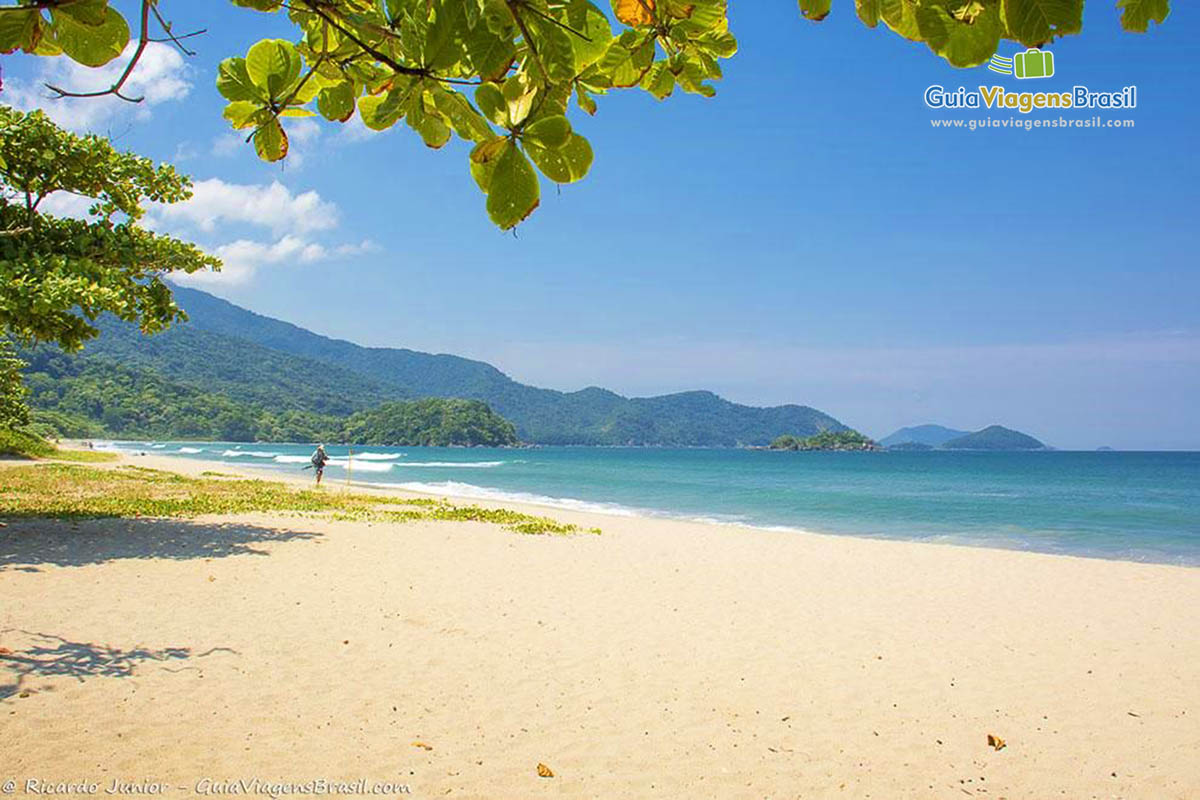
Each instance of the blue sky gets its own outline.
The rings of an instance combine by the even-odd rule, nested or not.
[[[164,3],[179,30],[208,26],[192,60],[158,51],[140,77],[148,99],[142,107],[72,103],[52,110],[64,123],[113,135],[121,145],[177,164],[204,188],[190,208],[153,215],[155,225],[198,241],[230,262],[228,275],[200,286],[246,307],[363,344],[446,352],[487,360],[521,381],[567,390],[598,384],[635,396],[706,387],[738,402],[811,404],[875,436],[925,421],[972,429],[997,422],[1025,430],[1058,447],[1200,448],[1200,295],[1195,44],[1200,8],[1177,1],[1166,24],[1144,35],[1122,34],[1111,2],[1088,5],[1083,35],[1054,43],[1058,75],[1037,85],[979,70],[953,70],[922,46],[861,25],[844,3],[820,26],[801,20],[793,2],[736,2],[731,19],[741,45],[712,101],[681,94],[661,103],[638,91],[601,98],[600,114],[574,120],[598,154],[587,180],[559,191],[544,183],[542,208],[512,236],[489,224],[460,143],[430,152],[405,127],[379,136],[325,122],[293,129],[293,155],[282,167],[260,163],[226,128],[213,82],[217,62],[267,35],[292,35],[283,20],[217,3]],[[950,87],[1000,84],[1011,90],[1138,87],[1138,108],[1102,114],[1136,121],[1134,129],[1014,130],[933,129],[931,118],[1020,117],[1014,112],[937,113],[923,105],[924,88],[935,83]],[[64,63],[5,56],[5,101],[54,108],[37,89],[38,79],[97,80]]]

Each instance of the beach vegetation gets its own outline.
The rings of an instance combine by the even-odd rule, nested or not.
[[[510,510],[455,504],[437,498],[412,498],[315,488],[298,488],[270,481],[209,476],[193,477],[135,465],[101,468],[73,464],[41,463],[32,465],[0,467],[0,484],[6,488],[0,496],[0,517],[12,519],[38,517],[69,519],[115,517],[189,518],[204,515],[223,515],[261,512],[309,515],[341,520],[400,523],[422,520],[470,521],[496,524],[510,531],[529,535],[595,533],[601,531]]]
[[[248,11],[286,15],[292,38],[261,40],[220,64],[215,85],[227,102],[223,115],[265,161],[281,161],[289,152],[286,118],[318,116],[342,124],[357,116],[368,129],[384,130],[404,123],[428,148],[441,149],[455,136],[473,145],[466,165],[485,198],[486,214],[502,229],[513,228],[539,206],[542,178],[563,185],[583,179],[593,160],[592,146],[567,116],[575,109],[594,116],[600,97],[619,90],[639,88],[660,101],[679,91],[710,97],[738,43],[729,27],[727,0],[613,0],[603,8],[587,0],[550,3],[540,0],[233,0]],[[882,27],[906,39],[920,42],[956,68],[985,63],[1005,40],[1032,48],[1081,31],[1084,0],[974,0],[965,3],[856,0],[857,17],[869,28]],[[0,21],[0,51],[67,57],[90,68],[122,58],[133,36],[127,20],[106,0],[66,3],[13,0]],[[105,91],[79,94],[68,87],[50,87],[61,96],[111,95],[133,101],[124,84],[149,41],[166,40],[190,52],[164,15],[165,1],[141,0],[137,41],[115,83]],[[1169,0],[1117,0],[1122,28],[1142,33],[1169,15]],[[798,0],[802,17],[818,23],[832,12],[833,0]]]
[[[93,321],[104,312],[137,324],[144,333],[157,331],[184,317],[162,279],[163,272],[189,273],[219,266],[219,262],[189,243],[140,228],[145,202],[172,204],[191,198],[191,182],[168,165],[156,165],[150,159],[116,150],[106,139],[94,135],[80,136],[61,129],[40,111],[25,113],[0,105],[0,336],[7,334],[21,343],[52,342],[73,351],[98,333]],[[57,217],[41,209],[44,200],[60,193],[92,200],[86,219]],[[0,16],[0,37],[11,35],[13,22],[21,15],[6,9]],[[103,12],[103,3],[89,2],[68,6],[98,14]]]
[[[9,430],[27,425],[30,420],[29,409],[26,403],[27,390],[22,383],[22,370],[28,365],[17,356],[15,349],[6,337],[0,334],[0,430]]]
[[[24,430],[0,427],[0,457],[19,458],[37,458],[51,456],[54,451],[53,445],[43,439]]]

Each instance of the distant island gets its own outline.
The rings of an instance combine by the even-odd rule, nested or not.
[[[792,435],[782,435],[774,439],[768,447],[772,450],[815,451],[868,451],[881,449],[878,444],[868,437],[854,430],[844,430],[842,431],[825,431],[808,437],[799,437]]]
[[[889,450],[906,451],[941,449],[946,450],[1022,451],[1049,449],[1043,442],[1027,434],[998,425],[992,425],[975,432],[964,432],[938,425],[929,424],[900,429],[879,441]]]
[[[879,440],[879,445],[897,450],[897,445],[909,445],[913,444],[924,445],[928,448],[940,447],[950,441],[966,435],[971,432],[933,424],[926,424],[902,428]],[[904,447],[903,449],[922,449],[920,448]]]

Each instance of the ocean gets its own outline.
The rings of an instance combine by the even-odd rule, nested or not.
[[[551,507],[686,519],[780,529],[896,539],[933,541],[1094,557],[1200,566],[1200,452],[779,452],[755,450],[552,447],[522,449],[354,448],[331,446],[325,481],[383,485],[453,496],[529,502]],[[210,460],[301,475],[313,445],[170,442],[114,442],[103,445],[124,451]]]

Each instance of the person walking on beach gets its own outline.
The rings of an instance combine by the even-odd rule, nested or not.
[[[323,444],[319,444],[311,457],[311,462],[316,474],[316,484],[320,485],[323,475],[324,468],[329,459],[325,451]]]

